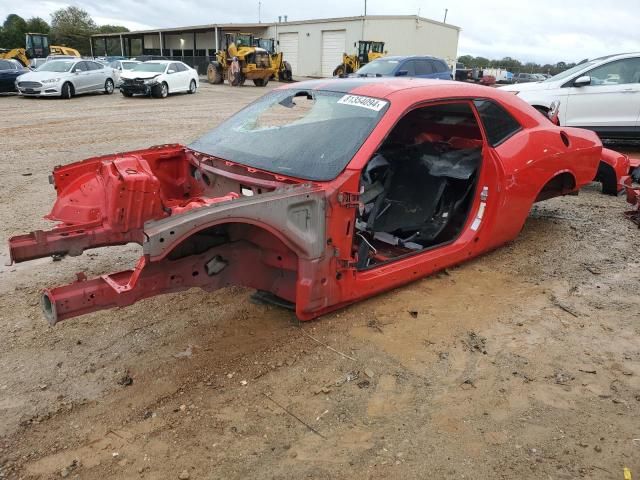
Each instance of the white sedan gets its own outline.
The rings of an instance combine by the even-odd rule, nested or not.
[[[559,103],[559,113],[558,118],[561,125],[586,128],[595,131],[602,137],[613,138],[640,137],[640,53],[606,56],[586,62],[541,82],[509,85],[500,88],[514,93],[528,103],[544,113],[548,111],[554,101]]]
[[[166,98],[170,93],[185,92],[192,94],[196,92],[199,85],[198,72],[181,61],[161,60],[154,60],[138,64],[131,70],[123,71],[120,77],[121,81],[120,90],[124,96],[130,97],[136,94],[152,95],[157,98]]]
[[[131,70],[137,65],[142,62],[135,60],[116,60],[109,63],[109,67],[113,68],[113,78],[117,89],[121,83],[121,75],[123,71]]]

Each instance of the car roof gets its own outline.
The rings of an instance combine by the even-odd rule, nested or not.
[[[640,56],[640,52],[626,52],[628,53],[624,53],[612,54],[588,60],[588,62],[596,62],[604,61],[619,58],[624,58],[631,57]]]
[[[418,59],[438,60],[445,61],[442,59],[437,57],[426,55],[411,55],[401,56],[398,55],[394,56],[388,56],[382,57],[376,60],[397,60]]]
[[[180,61],[172,60],[148,60],[140,63],[146,63],[163,64],[167,65],[166,64],[179,62]]]
[[[362,77],[354,78],[343,78],[310,80],[284,85],[275,90],[305,90],[322,91],[386,99],[404,108],[420,103],[444,100],[490,99],[497,102],[515,116],[523,127],[531,128],[549,122],[534,109],[523,100],[509,91],[494,88],[472,83],[447,80],[427,79],[416,77]]]
[[[44,63],[49,63],[58,61],[63,62],[74,62],[87,61],[87,59],[85,59],[78,57],[64,57],[60,58],[52,58],[48,60]]]
[[[310,80],[284,85],[278,89],[284,89],[328,91],[339,93],[369,96],[379,98],[388,98],[401,91],[414,90],[417,98],[421,101],[426,101],[444,98],[468,97],[475,98],[493,98],[501,100],[510,99],[515,96],[512,93],[493,88],[471,83],[446,80],[426,79],[415,77],[361,77],[351,78]]]

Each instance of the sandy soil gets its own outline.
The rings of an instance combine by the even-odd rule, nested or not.
[[[70,282],[77,271],[85,270],[88,276],[128,268],[140,252],[137,246],[105,249],[57,262],[47,259],[0,268],[0,478],[48,479],[52,478],[229,479],[266,478],[621,479],[624,466],[640,476],[640,231],[622,216],[625,200],[601,195],[594,185],[578,195],[537,204],[519,238],[510,245],[466,264],[303,325],[288,311],[252,303],[247,289],[231,288],[211,294],[195,291],[146,300],[128,308],[96,313],[49,328],[39,312],[39,289]],[[266,90],[254,87],[236,88],[204,85],[197,95],[181,95],[162,100],[95,95],[67,101],[1,97],[0,139],[0,243],[15,234],[48,226],[42,218],[55,198],[47,178],[52,167],[92,156],[171,142],[189,142]]]

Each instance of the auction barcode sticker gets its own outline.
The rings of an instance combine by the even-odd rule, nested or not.
[[[345,95],[339,99],[337,103],[342,104],[361,107],[376,111],[379,111],[386,106],[388,102],[374,98],[362,96],[354,95]]]

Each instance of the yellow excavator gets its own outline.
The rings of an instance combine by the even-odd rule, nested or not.
[[[387,54],[384,50],[384,42],[365,40],[358,41],[358,53],[354,55],[348,55],[347,53],[343,53],[343,62],[337,66],[332,75],[342,77],[354,72],[364,65],[372,61],[382,57]]]
[[[272,67],[276,68],[277,74],[271,79],[276,79],[282,82],[288,82],[292,81],[292,69],[290,63],[284,60],[282,52],[276,52],[275,41],[273,38],[268,39],[264,38],[254,38],[254,46],[267,50],[271,58]]]
[[[256,86],[266,86],[271,78],[277,74],[278,70],[272,63],[270,54],[267,50],[254,46],[254,38],[252,34],[246,33],[226,33],[225,38],[225,49],[216,52],[216,59],[210,62],[207,71],[207,77],[210,84],[222,84],[226,76],[230,85],[236,86],[243,85],[247,79],[252,80]],[[233,58],[237,58],[240,65],[240,73],[237,77],[231,74],[231,63]]]
[[[21,64],[27,68],[30,66],[30,60],[36,58],[45,58],[51,55],[66,55],[80,57],[80,53],[75,49],[66,46],[50,45],[48,35],[39,33],[26,33],[25,48],[0,49],[0,59],[13,59],[18,60]]]

